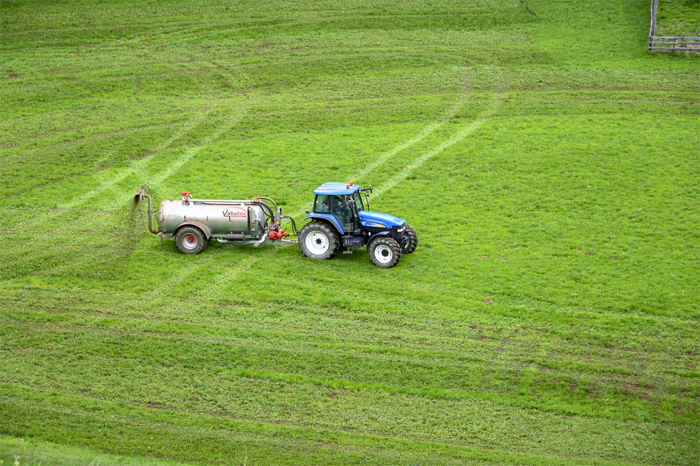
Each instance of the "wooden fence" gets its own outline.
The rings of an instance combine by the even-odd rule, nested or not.
[[[659,0],[651,0],[651,26],[649,36],[648,50],[677,51],[695,51],[700,52],[700,37],[666,36],[656,36],[656,18]]]

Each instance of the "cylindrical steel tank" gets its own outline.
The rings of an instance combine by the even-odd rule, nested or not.
[[[168,237],[172,237],[178,228],[188,224],[202,229],[207,237],[216,238],[219,242],[236,241],[253,241],[260,240],[264,235],[267,220],[273,216],[272,209],[266,214],[263,202],[252,200],[210,200],[189,199],[185,200],[163,200],[160,205],[157,218],[159,229],[166,233]]]

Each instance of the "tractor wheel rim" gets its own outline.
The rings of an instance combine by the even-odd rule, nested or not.
[[[305,243],[308,250],[317,255],[321,255],[328,251],[329,247],[330,247],[329,240],[326,234],[318,230],[314,230],[316,231],[312,231],[306,236]]]
[[[374,254],[377,261],[384,264],[391,262],[393,257],[393,253],[392,249],[388,246],[384,245],[380,245],[375,248]]]
[[[197,247],[198,243],[198,239],[195,235],[191,234],[187,234],[184,238],[183,245],[186,249],[191,250],[195,249]]]

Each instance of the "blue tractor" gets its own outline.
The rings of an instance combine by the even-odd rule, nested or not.
[[[408,225],[405,220],[390,215],[369,211],[369,193],[373,192],[371,187],[363,189],[353,184],[328,182],[314,190],[315,198],[312,212],[307,211],[306,219],[312,220],[298,232],[298,245],[304,255],[312,259],[329,259],[335,256],[342,246],[345,254],[352,254],[352,250],[366,246],[372,262],[379,267],[388,268],[395,266],[400,261],[402,254],[411,253],[416,249],[418,242],[415,230]]]

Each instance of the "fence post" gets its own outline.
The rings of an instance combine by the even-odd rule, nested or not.
[[[651,50],[653,38],[655,34],[656,24],[656,14],[658,6],[658,0],[651,0],[651,23],[649,37],[648,50]]]

